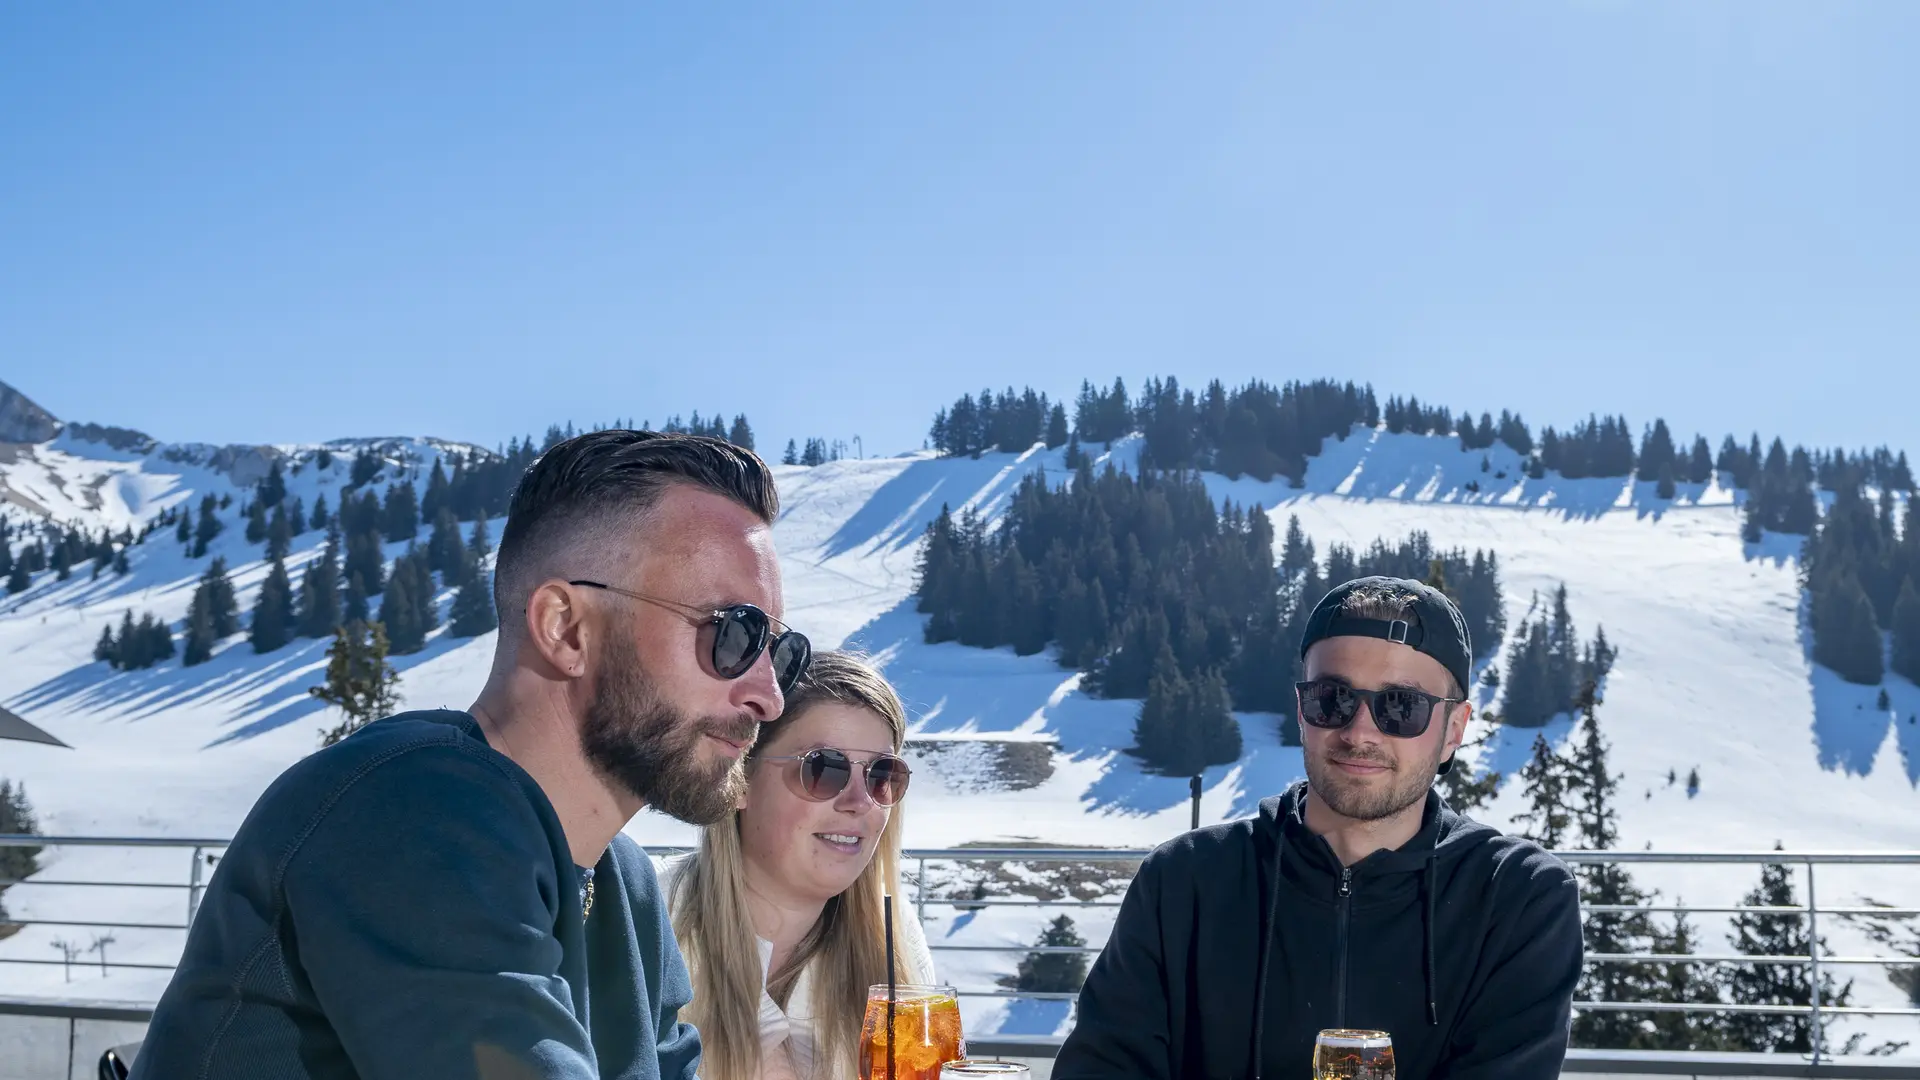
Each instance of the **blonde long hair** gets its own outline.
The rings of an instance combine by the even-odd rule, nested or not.
[[[738,811],[704,830],[698,850],[674,885],[672,927],[692,977],[694,994],[686,1016],[701,1033],[703,1080],[752,1080],[760,1070],[759,1013],[762,973],[746,893]],[[882,894],[898,897],[903,807],[894,805],[869,863],[849,889],[829,900],[815,924],[782,967],[767,974],[766,992],[784,1007],[798,976],[812,964],[811,1002],[816,1035],[814,1076],[854,1076],[858,1040],[869,986],[887,981]],[[901,751],[907,722],[899,697],[879,672],[858,655],[839,651],[816,653],[806,678],[788,698],[781,718],[762,727],[756,747],[769,746],[784,728],[815,705],[834,702],[870,711],[888,724],[894,753]]]

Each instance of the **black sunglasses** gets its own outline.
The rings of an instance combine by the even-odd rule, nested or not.
[[[1305,723],[1316,728],[1332,730],[1344,728],[1354,721],[1361,703],[1367,704],[1375,725],[1383,734],[1398,738],[1414,738],[1426,733],[1436,706],[1462,703],[1466,699],[1441,697],[1410,688],[1390,688],[1379,690],[1363,690],[1329,679],[1296,682],[1299,718]]]
[[[813,801],[829,801],[838,797],[850,781],[856,764],[862,769],[867,794],[876,805],[893,806],[905,795],[910,779],[911,771],[903,759],[890,754],[878,754],[857,763],[843,750],[829,747],[812,749],[801,755],[772,755],[753,758],[759,761],[794,761],[799,763],[797,793]]]
[[[809,640],[754,605],[739,604],[716,610],[701,608],[639,593],[590,580],[570,580],[568,585],[595,588],[690,615],[702,624],[715,626],[710,659],[716,674],[723,679],[737,679],[753,667],[762,653],[770,649],[772,666],[782,693],[789,693],[809,668],[812,652]],[[782,632],[774,634],[774,626],[779,626]]]

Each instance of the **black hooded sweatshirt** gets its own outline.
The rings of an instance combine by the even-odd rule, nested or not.
[[[1061,1080],[1310,1080],[1315,1036],[1328,1028],[1380,1029],[1391,1034],[1401,1080],[1553,1080],[1559,1076],[1568,1040],[1572,999],[1583,961],[1576,881],[1567,867],[1528,840],[1506,836],[1457,814],[1430,792],[1420,833],[1398,850],[1382,850],[1343,870],[1329,844],[1304,824],[1305,782],[1261,803],[1259,816],[1194,831],[1163,845],[1146,860],[1126,895],[1110,940],[1093,966],[1079,997],[1076,1025],[1060,1050],[1052,1075]]]

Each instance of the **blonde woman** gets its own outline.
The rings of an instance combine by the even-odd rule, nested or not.
[[[818,653],[777,721],[764,725],[747,760],[749,786],[735,813],[704,830],[698,851],[668,860],[661,874],[675,934],[692,974],[695,995],[685,1015],[701,1031],[703,1080],[835,1080],[856,1075],[856,1050],[869,986],[887,981],[882,893],[895,896],[896,979],[904,984],[935,981],[930,953],[912,908],[899,902],[900,806],[911,772],[898,755],[905,737],[905,711],[891,686],[870,665],[845,652]]]

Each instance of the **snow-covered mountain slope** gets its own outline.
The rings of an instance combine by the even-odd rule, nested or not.
[[[1601,623],[1619,651],[1600,716],[1621,776],[1622,847],[1670,850],[1889,849],[1920,847],[1920,688],[1889,675],[1890,707],[1809,663],[1797,579],[1797,537],[1742,544],[1733,495],[1710,485],[1659,501],[1648,483],[1525,479],[1512,452],[1462,453],[1453,440],[1359,430],[1312,461],[1303,487],[1209,477],[1215,496],[1267,507],[1280,533],[1295,514],[1320,548],[1427,531],[1440,546],[1488,547],[1499,553],[1510,626],[1525,616],[1531,594],[1565,583],[1582,633]],[[1150,847],[1187,827],[1187,781],[1145,774],[1125,752],[1138,703],[1092,699],[1049,657],[926,643],[910,596],[917,540],[943,504],[994,514],[1030,470],[1067,480],[1060,450],[967,459],[910,456],[777,469],[785,509],[775,531],[784,566],[788,620],[825,646],[855,644],[876,654],[908,703],[917,734],[999,734],[1057,744],[1050,771],[984,794],[977,752],[960,739],[921,761],[907,808],[909,845],[932,848],[980,841]],[[319,680],[323,643],[303,641],[261,657],[235,637],[207,665],[115,673],[90,657],[102,627],[130,608],[181,621],[205,560],[189,560],[164,532],[138,546],[129,577],[54,582],[45,574],[28,593],[0,604],[0,701],[75,747],[0,745],[0,774],[25,782],[47,833],[226,837],[275,773],[314,748],[328,717],[304,691]],[[98,504],[70,495],[56,516],[118,527],[205,490],[234,490],[228,473],[61,438],[0,464],[0,481],[48,500],[107,475]],[[1281,746],[1274,717],[1244,714],[1245,756],[1206,773],[1202,816],[1210,822],[1240,816],[1302,774],[1300,750]],[[464,707],[489,666],[493,637],[456,641],[439,630],[422,653],[398,659],[405,705]],[[16,915],[91,912],[125,921],[178,921],[180,895],[18,887],[4,898]],[[927,909],[934,943],[1029,944],[1052,911]],[[162,976],[76,969],[72,986],[53,968],[0,967],[0,990],[140,998],[156,993]],[[62,879],[183,880],[183,853],[50,852]],[[1698,905],[1732,903],[1758,876],[1744,868],[1636,869],[1641,882]],[[1820,877],[1823,903],[1861,896],[1920,907],[1920,880],[1910,873],[1837,869]],[[970,1030],[1051,1031],[1066,1018],[1065,1006],[972,999],[966,1004]],[[243,542],[235,499],[229,527],[212,545],[233,564],[243,610],[266,572],[260,546]],[[1019,955],[940,953],[943,975],[965,988],[989,988]],[[179,952],[179,933],[120,931],[114,959],[168,962]],[[1474,752],[1480,764],[1511,774],[1523,760],[1535,731],[1497,730]],[[628,828],[644,844],[687,844],[690,828],[647,813]],[[291,494],[337,504],[338,468],[288,476]],[[0,943],[0,957],[53,958],[50,929],[34,927]],[[1479,817],[1504,828],[1524,802],[1511,783]],[[1081,932],[1097,944],[1109,929],[1108,909],[1074,909]],[[1896,1000],[1880,975],[1858,968],[1861,1001]],[[419,441],[393,450],[424,470],[438,445]],[[319,534],[296,538],[290,571],[318,553]],[[1864,953],[1844,926],[1824,930],[1836,951]],[[1106,456],[1130,468],[1138,447],[1123,440]],[[1699,768],[1699,793],[1667,779]],[[1545,731],[1564,740],[1566,720]]]

